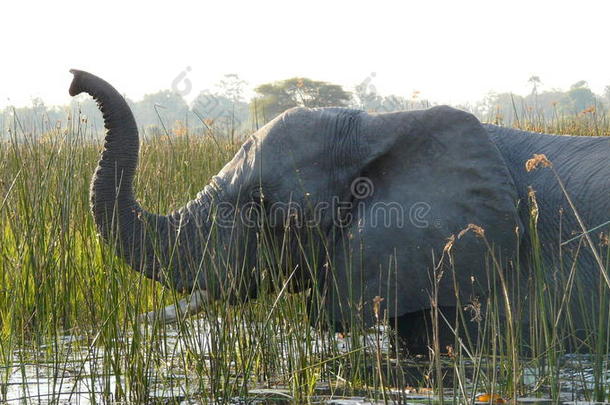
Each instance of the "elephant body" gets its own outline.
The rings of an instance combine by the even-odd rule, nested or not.
[[[489,125],[485,125],[491,139],[499,150],[509,169],[516,186],[519,200],[519,215],[524,225],[530,221],[530,208],[527,202],[530,187],[535,191],[538,208],[538,234],[544,262],[549,269],[561,267],[560,258],[567,267],[573,262],[574,252],[583,238],[577,239],[565,245],[561,249],[563,256],[559,256],[561,244],[583,233],[570,206],[553,173],[549,170],[542,169],[527,172],[524,163],[535,154],[544,154],[552,163],[560,179],[564,182],[567,191],[588,230],[610,221],[610,166],[608,162],[610,155],[610,139],[603,137],[575,136],[541,134]],[[577,258],[578,265],[583,269],[578,273],[586,281],[585,285],[592,287],[596,285],[600,276],[590,249],[582,247]],[[600,241],[598,237],[601,231],[608,235],[610,224],[593,233],[595,243]],[[531,240],[529,227],[526,226],[524,238],[526,248]],[[522,253],[530,253],[525,249]]]
[[[483,125],[472,115],[449,107],[436,107],[429,110],[378,114],[339,108],[310,109],[298,108],[285,112],[249,137],[235,156],[190,203],[166,216],[146,212],[134,198],[132,183],[138,160],[138,131],[132,114],[121,95],[104,80],[83,71],[74,71],[70,95],[87,92],[97,100],[103,113],[107,132],[104,150],[93,180],[91,197],[94,217],[100,233],[135,270],[182,292],[204,291],[196,297],[199,306],[203,298],[235,301],[256,296],[260,270],[259,243],[264,240],[288,246],[288,252],[275,262],[265,264],[296,281],[296,290],[316,286],[310,317],[316,323],[321,313],[332,328],[343,329],[355,320],[371,326],[382,317],[393,319],[405,336],[420,328],[421,314],[435,304],[449,312],[474,299],[484,300],[496,279],[495,268],[526,283],[532,258],[526,254],[532,242],[528,188],[531,184],[537,193],[539,238],[551,282],[558,266],[558,244],[580,230],[552,173],[548,168],[526,173],[524,164],[535,153],[545,153],[554,165],[589,227],[607,221],[608,141],[604,139],[542,135]],[[600,274],[586,246],[578,255],[579,277],[593,287]],[[265,223],[245,221],[253,212],[265,218]],[[574,253],[564,248],[566,258]]]
[[[520,250],[521,261],[525,277],[531,277],[536,260],[532,240],[538,238],[540,256],[539,261],[548,286],[567,286],[570,273],[574,273],[573,289],[568,304],[572,325],[579,335],[586,323],[597,319],[600,309],[600,291],[609,287],[607,276],[608,272],[604,257],[607,253],[608,246],[607,239],[610,229],[610,168],[608,162],[610,155],[610,139],[602,137],[555,135],[536,133],[490,125],[485,125],[490,137],[499,150],[509,169],[517,189],[519,205],[518,210],[524,229]],[[548,167],[527,172],[524,164],[534,153],[545,155],[553,165],[556,175]],[[603,262],[597,263],[591,248],[583,236],[583,229],[577,220],[574,209],[581,218],[595,248]],[[532,235],[530,194],[534,190],[537,209],[537,235]],[[557,177],[565,184],[565,192],[561,189]],[[569,203],[567,197],[572,200],[573,208]]]

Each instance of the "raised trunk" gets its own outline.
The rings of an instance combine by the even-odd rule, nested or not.
[[[197,273],[203,258],[201,232],[206,227],[200,222],[209,211],[209,193],[203,193],[185,208],[169,216],[161,216],[150,213],[143,209],[134,196],[133,181],[138,162],[139,143],[137,126],[133,115],[125,100],[111,85],[100,78],[89,73],[77,70],[70,70],[74,75],[69,91],[72,96],[85,92],[91,95],[97,102],[103,116],[106,133],[103,152],[91,184],[91,204],[95,222],[104,241],[115,247],[118,255],[122,257],[136,270],[155,280],[182,291],[192,288],[198,277]],[[197,210],[197,215],[193,216],[193,210]]]

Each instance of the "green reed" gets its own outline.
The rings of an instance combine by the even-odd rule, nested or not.
[[[560,398],[562,355],[570,348],[581,348],[592,354],[593,383],[582,393],[585,398],[598,401],[610,399],[607,387],[610,321],[608,288],[600,274],[596,305],[604,308],[596,319],[587,319],[585,332],[573,328],[574,307],[589,308],[590,291],[573,277],[578,270],[573,263],[565,263],[552,284],[548,282],[553,269],[544,268],[536,239],[536,222],[529,223],[533,235],[532,274],[523,276],[518,260],[507,270],[492,254],[488,258],[489,297],[481,297],[479,318],[466,311],[449,320],[434,304],[434,290],[431,296],[433,324],[449,323],[457,333],[451,354],[431,340],[431,356],[415,363],[400,352],[382,349],[383,332],[362,328],[357,314],[352,314],[352,330],[344,338],[329,332],[317,291],[317,277],[303,293],[291,293],[297,267],[306,277],[319,273],[319,251],[301,241],[287,228],[282,239],[261,236],[258,241],[259,298],[230,306],[222,298],[206,307],[200,316],[181,320],[172,326],[157,323],[144,327],[136,321],[139,314],[179,301],[183,297],[142,277],[116,258],[112,248],[100,242],[89,211],[89,181],[99,157],[101,142],[85,119],[69,121],[67,127],[36,134],[21,126],[16,117],[9,130],[1,134],[0,153],[0,402],[7,399],[10,375],[20,374],[25,381],[36,375],[49,376],[51,399],[68,381],[86,381],[95,402],[127,401],[141,403],[155,401],[155,390],[172,390],[173,398],[193,398],[206,402],[228,402],[237,397],[245,397],[255,388],[269,388],[277,397],[291,403],[311,402],[323,385],[327,395],[363,395],[381,400],[391,400],[409,384],[415,388],[452,389],[455,403],[472,403],[475,392],[483,391],[513,398],[523,394]],[[187,132],[177,136],[144,138],[135,192],[145,209],[163,214],[179,207],[200,191],[240,146],[221,138]],[[547,123],[520,121],[524,128],[578,134],[608,135],[610,126],[605,116],[592,112]],[[312,328],[307,316],[312,303],[321,309],[319,324]],[[37,395],[24,382],[20,395],[37,403]],[[519,319],[527,311],[531,320],[526,331]],[[386,314],[378,314],[379,326],[387,326]],[[475,322],[478,335],[465,334]],[[599,248],[607,268],[608,250]],[[320,230],[310,229],[309,239],[315,239]],[[477,304],[457,301],[461,307]],[[513,303],[526,302],[525,308]],[[580,249],[589,249],[582,241]],[[398,271],[390,265],[388,272]]]

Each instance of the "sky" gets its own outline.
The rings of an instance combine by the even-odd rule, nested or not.
[[[29,105],[34,97],[41,97],[47,105],[70,102],[67,90],[71,79],[70,68],[87,70],[109,81],[122,93],[137,101],[145,94],[175,86],[189,101],[201,90],[212,88],[226,73],[236,73],[253,88],[263,83],[299,76],[341,84],[348,90],[365,81],[381,95],[397,94],[408,98],[417,90],[423,99],[455,104],[478,100],[490,91],[526,94],[531,87],[527,82],[533,74],[541,77],[542,89],[565,88],[580,80],[586,80],[594,92],[601,93],[610,80],[610,1],[511,0],[459,1],[422,0],[410,1],[335,1],[331,0],[283,1],[127,1],[56,0],[52,1],[8,0],[1,3],[0,46],[0,107]]]

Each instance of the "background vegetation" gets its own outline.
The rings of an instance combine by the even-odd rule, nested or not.
[[[145,95],[139,102],[127,98],[145,138],[173,134],[194,133],[213,130],[216,135],[233,138],[239,134],[255,130],[285,110],[296,106],[317,107],[339,106],[355,108],[374,112],[386,112],[424,108],[437,104],[432,100],[424,99],[417,90],[409,95],[379,95],[373,85],[374,77],[369,77],[349,91],[336,84],[298,77],[260,85],[254,89],[256,94],[247,101],[245,97],[248,85],[235,74],[227,74],[219,81],[213,90],[202,91],[188,104],[179,92],[164,90]],[[610,107],[610,85],[605,88],[604,94],[598,95],[592,92],[584,80],[576,82],[568,90],[554,89],[542,90],[543,84],[539,76],[533,76],[528,79],[532,91],[525,95],[491,92],[481,100],[455,107],[472,112],[484,121],[504,125],[535,125],[541,128],[560,121],[565,122],[581,115],[596,115],[605,117]],[[94,132],[102,134],[103,124],[95,103],[90,98],[80,97],[73,100],[69,106],[47,106],[41,99],[34,99],[31,106],[17,108],[7,107],[0,111],[0,137],[7,138],[7,131],[16,115],[25,130],[32,135],[40,136],[55,128],[64,127],[70,115],[76,114],[86,117]]]

